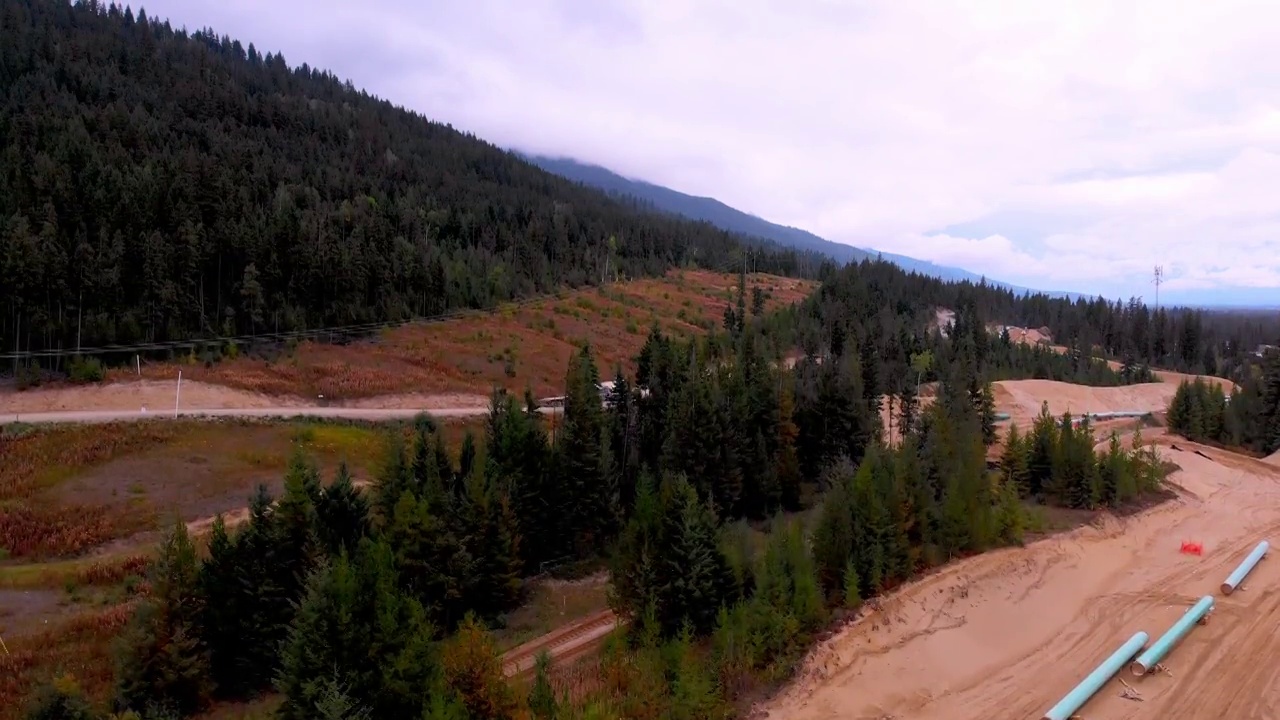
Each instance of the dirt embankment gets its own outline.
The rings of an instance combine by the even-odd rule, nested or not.
[[[884,598],[880,607],[813,651],[799,680],[760,710],[765,717],[781,720],[879,720],[883,718],[922,720],[967,720],[1038,717],[1126,639],[1140,629],[1157,638],[1201,595],[1216,594],[1217,606],[1209,623],[1196,629],[1163,661],[1172,673],[1126,679],[1144,699],[1141,704],[1120,696],[1124,688],[1114,679],[1079,713],[1091,720],[1149,717],[1170,720],[1201,720],[1207,716],[1267,719],[1280,703],[1280,667],[1274,661],[1277,644],[1270,629],[1280,620],[1280,565],[1264,561],[1234,595],[1220,597],[1217,586],[1257,542],[1280,533],[1280,470],[1265,462],[1179,440],[1180,452],[1164,446],[1160,453],[1182,467],[1170,479],[1183,489],[1178,500],[1128,518],[1107,517],[1101,522],[1019,548],[1001,550],[961,561]],[[1183,539],[1203,543],[1203,556],[1180,554]]]

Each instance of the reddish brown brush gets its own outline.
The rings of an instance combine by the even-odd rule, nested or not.
[[[132,575],[141,578],[146,577],[153,561],[150,556],[142,554],[136,554],[95,562],[77,574],[77,584],[86,585],[113,585],[121,582]]]
[[[33,692],[40,683],[48,680],[58,673],[71,673],[92,700],[103,701],[108,697],[114,680],[111,644],[132,616],[136,604],[131,602],[76,617],[35,635],[5,639],[9,652],[0,656],[0,720],[20,720]]]
[[[486,394],[495,383],[520,392],[528,386],[541,396],[561,394],[568,358],[581,343],[590,341],[602,372],[609,376],[617,363],[628,369],[655,320],[670,334],[693,335],[721,325],[724,309],[736,303],[737,275],[681,270],[663,277],[616,282],[605,288],[586,288],[551,297],[501,306],[493,312],[475,312],[435,322],[414,323],[383,331],[379,336],[342,345],[303,341],[287,357],[272,361],[243,357],[222,360],[207,367],[197,364],[161,364],[142,367],[143,376],[153,379],[175,379],[180,368],[187,379],[206,381],[260,393],[340,400],[401,393],[445,394],[449,393]],[[748,277],[748,292],[757,287],[765,292],[767,310],[795,302],[810,294],[816,283],[754,273]],[[132,379],[132,373],[114,372],[111,379]]]
[[[0,509],[0,544],[12,558],[45,558],[72,555],[121,536],[126,531],[105,507],[46,507],[32,507],[25,504],[16,504]]]

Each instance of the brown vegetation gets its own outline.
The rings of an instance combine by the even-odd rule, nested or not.
[[[560,394],[563,384],[564,370],[575,347],[589,340],[601,368],[607,372],[619,363],[628,368],[654,322],[675,335],[700,334],[720,324],[738,278],[732,275],[687,270],[673,271],[663,278],[641,279],[564,293],[559,296],[506,305],[491,313],[477,312],[441,321],[414,323],[383,331],[375,337],[345,345],[305,342],[276,360],[242,357],[204,366],[194,362],[143,365],[142,375],[151,379],[173,379],[181,369],[185,378],[270,395],[341,401],[392,394],[487,393],[496,383],[520,391],[529,386],[538,395]],[[748,283],[765,291],[768,308],[799,301],[815,287],[813,282],[753,273]],[[136,377],[130,368],[110,372],[109,379],[126,380]]]

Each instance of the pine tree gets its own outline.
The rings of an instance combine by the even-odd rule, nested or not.
[[[340,464],[334,483],[324,489],[315,509],[317,529],[324,552],[330,556],[335,556],[344,550],[350,555],[354,552],[361,539],[370,535],[372,528],[368,501],[355,487],[346,462]]]
[[[403,436],[398,433],[393,433],[388,443],[383,461],[374,485],[374,504],[384,526],[390,522],[399,499],[404,493],[413,491],[413,481],[411,465],[406,462],[406,448]]]
[[[469,535],[470,554],[475,558],[475,574],[473,587],[467,599],[471,607],[483,617],[493,617],[514,607],[521,599],[523,588],[521,577],[522,561],[520,554],[521,542],[518,533],[517,520],[506,494],[496,489],[490,489],[479,500],[475,508],[478,522],[475,533]]]
[[[1016,424],[1011,423],[1005,441],[1005,447],[1001,456],[1001,468],[1003,481],[1011,485],[1022,498],[1031,494],[1030,462],[1028,442],[1034,437],[1023,438],[1019,433]]]
[[[662,525],[663,507],[651,476],[643,474],[638,485],[634,511],[622,531],[610,560],[611,581],[609,592],[609,604],[617,614],[641,621],[656,611],[659,601],[660,569],[662,549]]]
[[[201,611],[196,552],[184,524],[179,521],[162,544],[153,574],[151,595],[141,603],[121,642],[118,662],[116,706],[120,710],[150,711],[156,708],[186,716],[198,712],[208,703],[211,693],[209,655],[198,628]]]
[[[813,537],[813,554],[818,580],[829,600],[835,600],[844,589],[847,569],[853,561],[854,538],[852,498],[850,497],[853,469],[846,462],[833,481],[833,486],[824,499],[822,509]]]
[[[861,582],[857,573],[855,565],[850,561],[846,565],[843,577],[843,592],[841,598],[844,606],[849,609],[856,609],[862,602],[860,591]]]
[[[564,529],[574,540],[574,548],[580,556],[586,556],[602,545],[615,531],[610,524],[614,512],[605,479],[602,475],[601,445],[604,429],[597,371],[589,346],[585,346],[571,360],[566,379],[566,396],[561,431],[558,437],[558,448],[561,458],[561,471],[568,495],[565,499],[570,515],[563,518]]]
[[[225,531],[220,535],[216,521],[209,557],[200,568],[200,589],[204,604],[201,633],[210,651],[210,663],[218,695],[229,698],[247,697],[265,686],[277,662],[278,648],[293,617],[293,598],[286,582],[289,575],[288,558],[282,551],[280,524],[265,486],[260,485],[251,500],[249,523],[233,538],[226,538]]]
[[[318,566],[309,577],[306,592],[282,650],[275,686],[285,697],[278,713],[282,720],[314,719],[333,682],[340,683],[352,705],[367,708],[373,717],[421,717],[427,707],[439,668],[433,638],[436,632],[420,603],[399,590],[391,549],[384,544],[365,540],[352,561],[341,555],[330,564]]]
[[[535,662],[535,676],[526,702],[533,720],[558,720],[560,716],[560,707],[550,682],[551,659],[549,654],[544,650],[539,652]]]
[[[253,690],[248,679],[239,674],[239,644],[244,640],[235,634],[243,619],[239,614],[245,611],[242,600],[244,596],[240,586],[242,575],[239,548],[229,537],[222,516],[218,515],[214,520],[209,541],[209,557],[200,565],[198,582],[201,604],[200,628],[201,636],[210,653],[210,674],[217,694],[223,697],[234,698],[244,697]]]
[[[717,540],[715,515],[698,497],[691,485],[680,476],[670,480],[662,521],[661,559],[658,568],[659,588],[657,608],[659,622],[667,636],[673,636],[687,624],[700,634],[711,630],[721,606],[730,600],[732,572]]]
[[[437,513],[428,502],[417,498],[411,493],[405,493],[397,504],[391,523],[384,536],[394,555],[395,566],[404,588],[408,593],[426,606],[436,625],[447,630],[455,626],[464,616],[475,585],[477,560],[471,553],[464,538],[459,537],[446,518]]]
[[[1038,496],[1050,489],[1053,476],[1054,459],[1059,443],[1059,434],[1058,429],[1045,401],[1042,405],[1041,411],[1034,423],[1030,441],[1028,460],[1029,478],[1029,493],[1033,496]]]

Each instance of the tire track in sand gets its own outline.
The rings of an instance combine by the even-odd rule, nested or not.
[[[1276,659],[1277,640],[1275,629],[1280,626],[1280,592],[1271,589],[1257,593],[1247,605],[1227,606],[1231,612],[1222,617],[1211,617],[1209,627],[1218,626],[1222,629],[1208,637],[1200,638],[1196,647],[1204,657],[1187,657],[1184,666],[1189,669],[1174,678],[1151,678],[1170,688],[1167,693],[1151,694],[1159,703],[1164,720],[1200,720],[1208,716],[1246,720],[1272,720],[1277,717],[1277,680],[1280,676],[1280,661]]]
[[[1273,535],[1280,527],[1280,522],[1272,524],[1224,544],[1208,563],[1188,562],[1161,576],[1142,591],[1103,594],[1086,602],[1083,616],[1050,641],[1042,644],[1012,663],[999,675],[982,677],[965,686],[932,698],[928,704],[946,700],[948,705],[964,708],[967,717],[1035,717],[1059,699],[1134,632],[1145,630],[1155,639],[1168,628],[1163,625],[1153,628],[1144,618],[1163,605],[1189,606],[1203,594],[1192,594],[1185,592],[1197,575],[1207,575],[1214,580],[1214,586],[1236,566],[1261,535]],[[1026,669],[1030,667],[1042,668],[1043,682],[1028,686]],[[1179,720],[1206,720],[1205,704],[1188,709],[1202,712],[1178,716]],[[1272,642],[1270,632],[1260,632],[1254,641],[1263,645]],[[1115,695],[1111,688],[1119,684],[1114,680],[1098,692],[1098,696]],[[1232,681],[1224,692],[1235,693],[1238,685]],[[1108,713],[1097,717],[1128,717],[1127,714]],[[1259,720],[1275,720],[1272,715],[1254,716]],[[1175,715],[1159,715],[1166,720],[1174,720]],[[1277,601],[1276,616],[1280,618],[1280,601]],[[1280,669],[1279,661],[1269,666]]]

